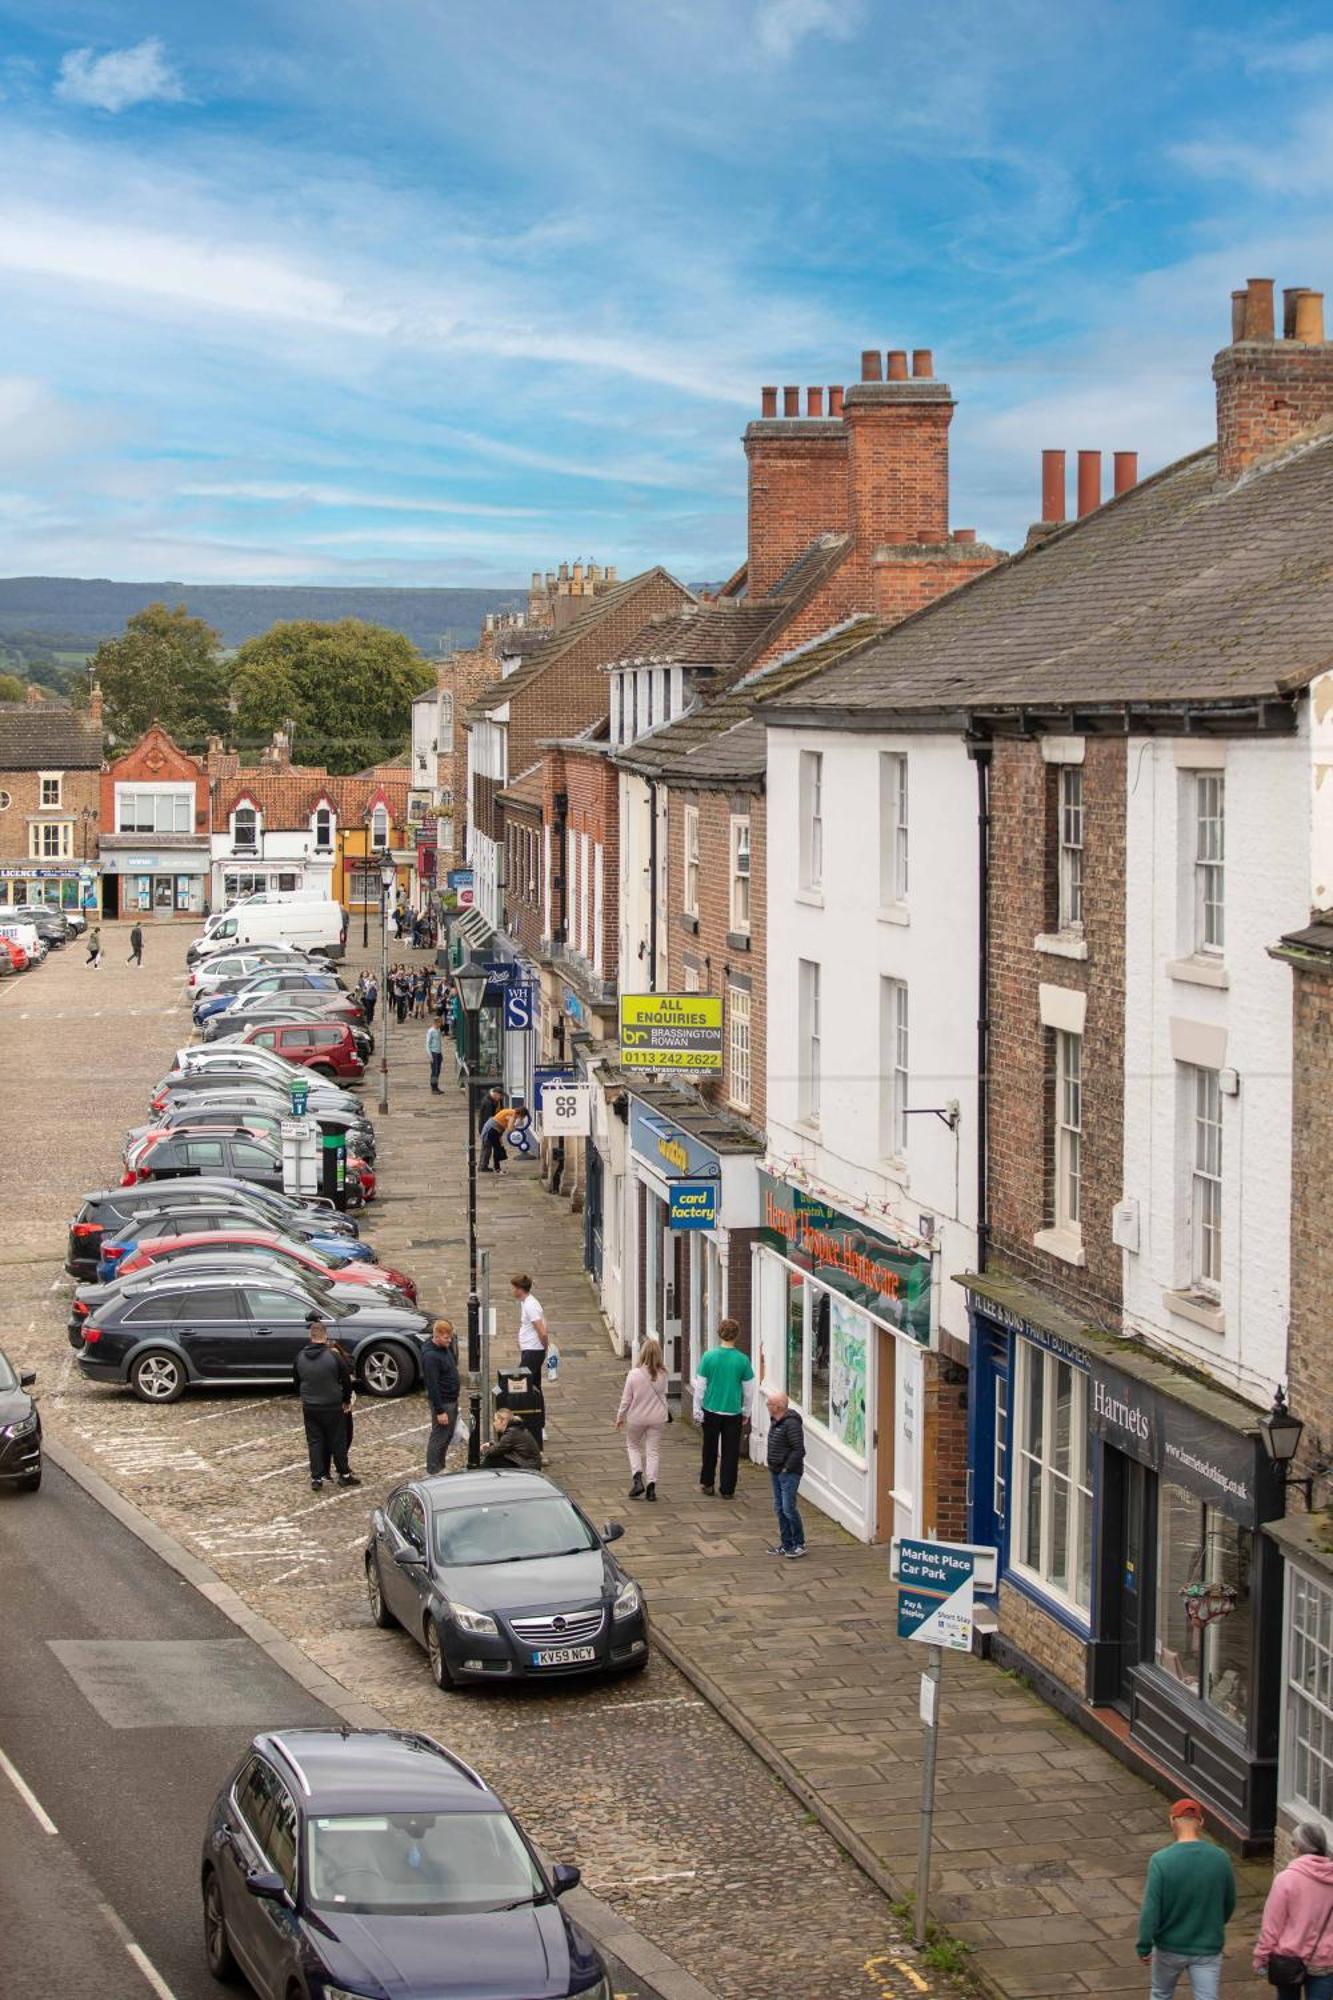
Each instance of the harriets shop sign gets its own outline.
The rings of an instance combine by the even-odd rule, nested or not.
[[[926,1345],[930,1336],[931,1261],[927,1258],[760,1171],[759,1178],[761,1201],[761,1239],[855,1302]]]
[[[1090,1416],[1092,1429],[1128,1455],[1156,1470],[1162,1478],[1191,1492],[1229,1516],[1247,1523],[1257,1518],[1256,1461],[1259,1434],[1230,1428],[1191,1406],[1162,1394],[1149,1384],[1104,1367],[1090,1355]]]

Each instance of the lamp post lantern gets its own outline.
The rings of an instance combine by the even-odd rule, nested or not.
[[[476,1072],[480,1064],[479,1043],[480,1012],[486,996],[487,970],[472,957],[454,972],[453,982],[465,1025],[465,1067],[467,1075],[468,1167],[468,1225],[469,1291],[467,1303],[467,1364],[474,1383],[469,1398],[468,1466],[474,1467],[480,1464],[481,1436],[481,1397],[479,1383],[482,1362],[477,1239],[477,1129]]]

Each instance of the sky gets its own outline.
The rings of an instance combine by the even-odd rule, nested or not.
[[[1333,291],[1333,34],[1327,7],[1214,0],[952,0],[947,9],[872,0],[170,0],[0,0],[0,573],[275,583],[516,584],[562,560],[666,565],[688,582],[725,576],[745,551],[744,430],[764,384],[852,382],[863,347],[930,347],[958,399],[952,431],[952,521],[1015,548],[1038,511],[1040,449],[1137,449],[1146,471],[1210,440],[1211,357],[1228,337],[1230,291],[1254,274]]]

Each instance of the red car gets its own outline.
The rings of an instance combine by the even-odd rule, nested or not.
[[[27,952],[16,940],[0,936],[0,948],[4,949],[9,959],[14,973],[28,970],[29,960]]]
[[[191,1232],[172,1237],[144,1239],[136,1245],[133,1255],[117,1266],[117,1277],[154,1262],[169,1262],[175,1256],[198,1251],[236,1247],[262,1249],[329,1281],[356,1283],[378,1288],[395,1287],[414,1307],[418,1301],[415,1281],[397,1270],[364,1262],[351,1262],[334,1268],[302,1245],[271,1232],[232,1230]]]
[[[295,1023],[253,1026],[238,1039],[241,1045],[251,1044],[274,1052],[291,1062],[307,1066],[319,1073],[351,1081],[359,1080],[364,1072],[364,1065],[358,1053],[349,1026],[336,1021],[309,1020]]]

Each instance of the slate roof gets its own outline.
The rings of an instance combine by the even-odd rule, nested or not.
[[[605,664],[605,672],[627,667],[680,664],[720,670],[740,664],[787,612],[785,605],[765,600],[755,604],[717,603],[692,606],[679,613],[655,614],[626,646],[624,652]]]
[[[1227,488],[1218,487],[1214,446],[1185,458],[896,626],[884,638],[813,682],[771,696],[771,721],[862,719],[868,713],[991,711],[1233,703],[1283,699],[1333,663],[1333,429],[1327,428],[1251,467]]]
[[[0,771],[41,770],[55,771],[100,770],[103,762],[103,730],[86,711],[50,704],[0,703]]]
[[[541,647],[510,674],[491,684],[464,711],[466,721],[480,721],[521,693],[574,646],[585,642],[590,632],[602,623],[611,620],[652,579],[674,582],[666,570],[657,566],[619,584],[590,601],[588,610],[563,631],[552,635],[550,643]]]
[[[496,635],[495,653],[497,658],[527,658],[546,646],[557,636],[552,628],[520,626],[508,628]]]
[[[649,733],[616,754],[615,763],[651,778],[665,777],[709,788],[725,782],[763,778],[766,762],[766,729],[754,712],[759,697],[798,687],[875,643],[886,627],[872,616],[857,616],[736,681],[730,688],[701,702],[676,720]]]
[[[495,796],[504,803],[541,813],[544,802],[543,761],[537,760],[505,785]]]

